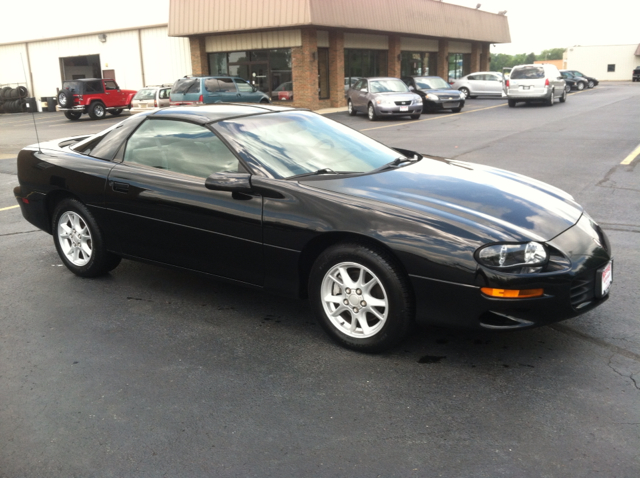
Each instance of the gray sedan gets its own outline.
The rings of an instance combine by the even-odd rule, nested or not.
[[[380,77],[378,78],[362,78],[352,87],[348,89],[346,93],[349,115],[353,116],[360,112],[366,113],[371,121],[387,116],[404,116],[408,115],[413,119],[418,119],[422,111],[422,100],[420,96],[414,93],[400,79],[394,78]]]
[[[465,76],[455,81],[452,85],[453,88],[458,90],[464,94],[466,98],[474,98],[480,95],[496,95],[501,96],[503,92],[503,77],[501,73],[497,72],[477,72]]]

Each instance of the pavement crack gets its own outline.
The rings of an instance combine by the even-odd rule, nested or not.
[[[636,389],[640,391],[640,387],[637,382],[633,376],[633,372],[628,375],[627,375],[621,372],[614,367],[612,363],[613,358],[616,354],[617,353],[613,353],[609,359],[607,364],[615,373],[624,378],[627,378],[631,380]]]
[[[610,350],[615,353],[640,363],[640,354],[630,351],[595,337],[589,335],[562,324],[554,324],[549,326],[551,328],[555,330],[584,340],[596,345]]]
[[[9,233],[4,234],[0,234],[0,237],[16,235],[33,233],[34,232],[38,232],[41,230],[39,229],[33,229],[35,230],[24,231]]]

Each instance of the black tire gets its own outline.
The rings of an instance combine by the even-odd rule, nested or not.
[[[561,103],[565,103],[567,98],[568,93],[566,88],[565,88],[562,95],[559,99],[560,104]]]
[[[263,98],[264,99],[260,100],[260,104],[269,104],[269,101],[268,100]]]
[[[585,83],[581,81],[579,81],[576,86],[578,91],[580,91],[584,90],[585,86]]]
[[[123,111],[123,109],[121,108],[117,109],[108,111],[111,115],[115,116],[119,116]]]
[[[67,90],[62,90],[58,93],[57,97],[58,105],[62,108],[69,108],[73,107],[73,94],[71,91]]]
[[[457,113],[461,112],[462,108],[458,107],[460,108],[454,108],[451,110],[453,113]]]
[[[592,80],[588,80],[588,84],[587,85],[589,89],[590,87],[590,89],[595,87],[595,82]]]
[[[515,107],[516,105],[516,101],[514,100],[509,99],[508,102],[508,106],[511,107]]]
[[[375,112],[375,109],[372,103],[369,103],[367,110],[368,119],[371,121],[376,121],[378,118]]]
[[[420,118],[421,114],[412,114],[414,115],[410,115],[410,116],[412,120],[416,120]]]
[[[65,111],[64,114],[66,118],[73,121],[78,120],[79,120],[82,114],[79,112]]]
[[[466,99],[470,97],[470,92],[467,87],[463,87],[459,88],[459,91],[463,93]]]
[[[106,250],[101,231],[91,212],[79,200],[67,198],[61,201],[54,210],[52,224],[52,232],[55,246],[60,257],[67,268],[76,275],[87,278],[103,275],[115,268],[121,261],[120,257]]]
[[[88,109],[88,113],[91,118],[95,120],[104,119],[106,115],[106,111],[105,106],[101,101],[97,101],[92,103],[91,103]]]
[[[553,90],[552,90],[549,97],[546,102],[546,105],[549,106],[553,106],[555,102],[555,94]]]
[[[348,113],[351,116],[356,116],[357,112],[353,107],[352,101],[349,99],[347,103]]]
[[[309,295],[313,309],[322,327],[333,340],[344,347],[361,352],[372,353],[382,352],[394,346],[407,336],[414,321],[414,309],[412,293],[406,275],[397,264],[393,257],[381,249],[360,243],[341,243],[333,246],[324,251],[314,263],[309,280]],[[369,290],[358,288],[358,276],[362,283],[376,282]],[[345,297],[335,302],[325,301],[325,297],[332,295]],[[345,281],[338,269],[340,265],[350,278]],[[343,281],[341,285],[330,277]],[[358,319],[354,317],[353,313],[359,313]],[[347,304],[342,306],[345,299]]]

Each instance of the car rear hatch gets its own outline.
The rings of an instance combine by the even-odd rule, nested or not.
[[[533,66],[519,68],[514,68],[508,81],[508,94],[515,96],[545,96],[549,82],[545,76],[543,67]]]

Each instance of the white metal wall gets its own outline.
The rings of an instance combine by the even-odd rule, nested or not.
[[[140,50],[141,42],[146,84],[172,83],[178,78],[192,73],[188,38],[168,38],[168,26],[148,29],[134,30],[107,33],[106,42],[101,42],[98,37],[98,33],[74,37],[43,41],[29,42],[28,47],[33,83],[28,85],[31,95],[37,98],[56,95],[56,89],[61,86],[60,58],[87,55],[100,55],[100,70],[114,69],[118,84],[123,88],[136,90],[143,87],[143,80]],[[0,45],[0,84],[9,83],[25,83],[20,56],[22,52],[28,77],[29,77],[25,44]]]
[[[567,59],[567,69],[578,70],[587,75],[596,77],[599,81],[606,80],[632,80],[632,70],[637,66],[640,66],[640,57],[634,55],[638,44],[625,45],[587,46],[579,46],[571,47],[566,51]],[[608,72],[607,70],[609,64],[615,65],[615,72]]]
[[[185,38],[176,38],[168,37],[168,27],[160,27],[141,30],[141,34],[145,80],[146,85],[163,84],[173,84],[178,78],[192,74],[189,40]]]

